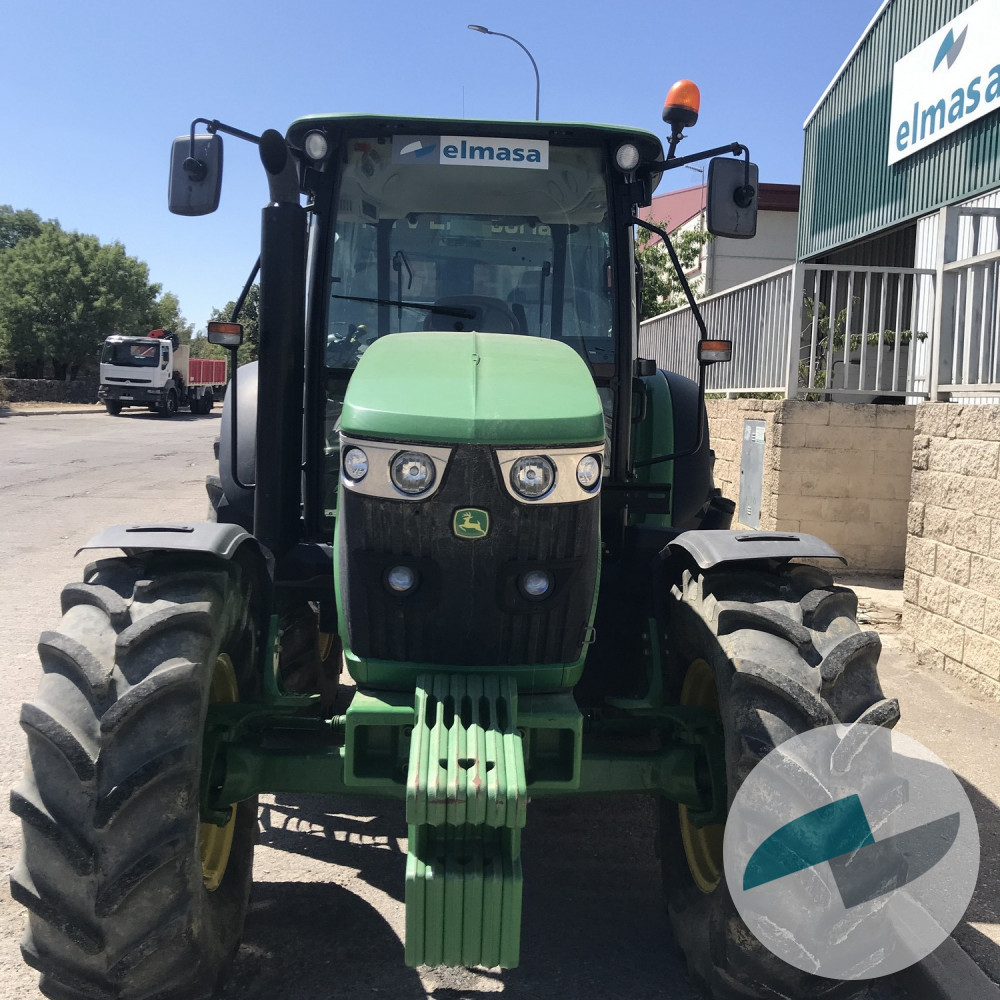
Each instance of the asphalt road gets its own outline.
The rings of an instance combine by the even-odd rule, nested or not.
[[[366,801],[360,813],[356,802],[326,797],[283,796],[263,801],[254,893],[243,945],[226,996],[251,1000],[379,997],[460,1000],[497,992],[513,998],[559,998],[693,1000],[662,913],[652,805],[644,799],[533,802],[524,839],[525,893],[521,968],[505,972],[474,970],[407,970],[402,964],[403,884],[406,833],[401,804]],[[99,529],[110,524],[203,519],[206,507],[203,479],[212,467],[211,443],[219,427],[218,411],[207,417],[180,416],[169,421],[137,411],[114,419],[103,414],[0,417],[0,729],[0,785],[10,788],[23,764],[23,739],[17,720],[21,702],[33,694],[39,674],[34,646],[39,633],[57,622],[61,585],[79,578],[88,556],[73,557],[75,549]],[[0,892],[0,1000],[37,998],[36,976],[18,957],[23,912]],[[19,824],[5,811],[0,813],[0,866],[9,874],[19,850]],[[861,995],[867,1000],[892,1000],[902,996],[890,983],[879,983]]]

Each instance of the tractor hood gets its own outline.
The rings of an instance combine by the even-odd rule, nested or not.
[[[592,445],[605,439],[602,405],[586,363],[568,345],[551,340],[508,334],[469,332],[399,332],[373,342],[361,359],[347,389],[340,428],[350,435],[417,442],[472,443],[515,446],[558,445]]]

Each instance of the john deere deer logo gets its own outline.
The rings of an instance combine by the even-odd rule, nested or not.
[[[489,516],[486,511],[474,508],[464,508],[456,511],[453,518],[453,531],[457,537],[467,539],[478,539],[486,536],[489,529]]]

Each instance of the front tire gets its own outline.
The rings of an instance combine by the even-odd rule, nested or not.
[[[160,415],[167,418],[170,418],[176,415],[178,411],[178,398],[175,390],[170,390],[165,398],[160,405]]]
[[[724,731],[728,807],[753,767],[775,747],[801,732],[840,722],[892,727],[899,718],[898,702],[884,698],[875,669],[882,643],[875,632],[861,632],[856,624],[857,600],[852,591],[834,586],[829,574],[806,565],[729,564],[706,571],[686,570],[668,598],[667,633],[672,662],[667,687],[671,702],[716,709]],[[756,939],[738,915],[726,885],[722,853],[724,824],[696,827],[684,807],[666,802],[661,806],[660,845],[669,918],[693,979],[716,1000],[786,996],[802,999],[839,996],[858,988],[802,972],[777,958]]]
[[[55,1000],[188,1000],[210,996],[234,957],[242,931],[251,883],[257,801],[239,803],[226,827],[206,827],[200,822],[199,799],[203,732],[208,702],[233,700],[252,686],[257,645],[249,582],[241,565],[205,557],[153,554],[141,559],[107,559],[88,566],[84,582],[63,589],[64,614],[57,631],[44,633],[38,645],[44,673],[37,697],[22,708],[21,724],[28,736],[27,772],[11,794],[11,808],[22,820],[25,849],[11,879],[12,895],[30,911],[21,954],[41,973],[40,990]]]
[[[123,406],[121,402],[110,400],[106,400],[105,405],[108,415],[117,416],[121,413]]]

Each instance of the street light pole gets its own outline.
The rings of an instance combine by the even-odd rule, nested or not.
[[[509,39],[521,48],[528,57],[531,62],[536,78],[535,111],[535,120],[539,121],[540,97],[540,78],[537,65],[531,53],[524,44],[511,35],[499,32],[493,31],[483,26],[471,24],[467,26],[470,30],[489,35],[494,35]]]

